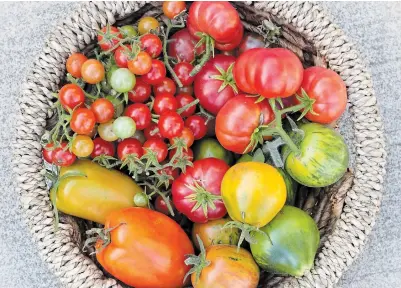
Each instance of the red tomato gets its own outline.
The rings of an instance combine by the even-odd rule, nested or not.
[[[261,110],[260,106],[255,103],[255,97],[248,97],[242,94],[230,99],[219,112],[216,119],[216,136],[221,145],[228,150],[240,154],[248,153],[252,147],[247,148],[251,141],[251,137],[254,131],[259,125]]]
[[[156,85],[162,83],[163,80],[166,76],[166,69],[164,63],[161,61],[156,59],[152,59],[151,69],[147,74],[143,75],[142,79],[147,83],[152,85]]]
[[[91,109],[95,116],[97,124],[98,123],[105,123],[113,119],[114,114],[115,110],[113,105],[112,102],[104,98],[99,98],[93,102],[90,109]]]
[[[90,59],[83,63],[83,64],[81,68],[82,79],[86,82],[90,84],[96,84],[101,82],[105,77],[105,70],[103,64],[99,61],[95,59]]]
[[[170,179],[169,183],[172,184],[173,180],[177,178],[179,175],[179,169],[177,168],[173,169],[171,166],[167,166],[169,167],[166,167],[157,171],[157,173],[161,175],[164,174],[172,177],[172,179]]]
[[[152,68],[152,59],[150,55],[146,52],[142,51],[136,55],[136,57],[131,60],[128,60],[128,68],[133,74],[138,75],[144,75],[150,72]],[[148,83],[151,84],[153,83]]]
[[[172,189],[172,194],[174,206],[182,213],[189,218],[192,222],[199,223],[205,223],[209,220],[219,219],[225,216],[227,211],[221,198],[221,183],[224,175],[229,168],[229,167],[223,160],[215,158],[206,158],[194,162],[192,167],[188,167],[186,173],[181,175],[173,182]],[[194,210],[195,205],[199,205],[197,209]]]
[[[125,45],[123,46],[119,46],[114,52],[114,58],[116,63],[118,67],[123,68],[128,68],[129,52],[132,49],[130,45]]]
[[[240,55],[246,51],[255,48],[261,48],[265,47],[265,45],[263,36],[259,35],[255,33],[246,33],[241,42],[238,48],[238,55]]]
[[[117,153],[119,160],[123,160],[127,157],[125,156],[132,154],[136,154],[138,158],[142,157],[143,153],[142,143],[138,140],[133,138],[128,138],[123,140],[118,144],[117,149]]]
[[[153,151],[157,154],[157,159],[159,163],[163,162],[166,158],[168,154],[168,149],[167,145],[163,140],[159,139],[153,137],[153,138],[148,139],[143,145],[144,150],[144,154],[146,154],[146,149]]]
[[[172,95],[174,94],[166,93],[161,93],[156,96],[154,100],[153,110],[156,114],[160,115],[168,111],[176,111],[178,108],[178,103],[177,99]]]
[[[51,164],[53,160],[54,145],[53,143],[49,143],[43,148],[42,149],[42,154],[45,161]]]
[[[68,110],[68,108],[72,110],[83,105],[85,98],[84,92],[81,87],[75,84],[65,84],[60,90],[58,95],[60,102],[64,109]]]
[[[302,88],[310,98],[315,100],[313,107],[313,111],[317,114],[308,113],[304,116],[310,121],[324,124],[328,124],[337,120],[342,115],[346,108],[347,102],[347,96],[346,85],[340,76],[332,70],[320,67],[311,67],[304,70],[303,79],[301,87],[296,94],[302,96]],[[296,102],[300,103],[299,100],[295,98]]]
[[[235,62],[235,56],[217,55],[206,63],[206,64],[196,76],[194,84],[194,89],[195,95],[199,100],[200,105],[213,114],[217,115],[218,111],[222,108],[227,101],[237,95],[235,91],[236,88],[231,71],[228,71],[234,66],[232,66]]]
[[[194,94],[193,86],[184,86],[182,87],[177,87],[177,94],[187,94],[193,96]]]
[[[187,148],[189,149],[183,149],[182,153],[182,157],[187,157],[189,161],[193,161],[193,152],[191,148]],[[176,149],[172,149],[171,151],[170,149],[169,156],[170,161],[173,158],[177,151]],[[176,161],[173,162],[176,163]]]
[[[234,51],[232,50],[239,46],[243,37],[244,31],[243,29],[239,29],[235,37],[232,42],[226,43],[222,43],[216,42],[215,44],[215,48],[219,49],[221,51]]]
[[[178,108],[181,108],[196,100],[190,95],[188,94],[180,94],[176,96],[176,99],[178,103]],[[188,117],[194,114],[196,110],[196,104],[185,110],[180,114],[183,117]]]
[[[174,220],[163,214],[146,208],[134,207],[129,208],[122,209],[112,213],[107,217],[104,228],[110,231],[109,239],[110,243],[103,249],[101,250],[102,240],[99,240],[96,244],[97,251],[96,255],[97,259],[104,269],[118,279],[128,285],[138,288],[149,288],[182,287],[185,285],[184,280],[185,275],[191,267],[184,264],[188,254],[193,254],[194,250],[191,241],[183,230]]]
[[[181,133],[181,135],[174,138],[170,138],[169,140],[171,145],[172,145],[177,141],[174,139],[178,138],[183,139],[184,143],[185,143],[187,148],[191,147],[193,145],[194,141],[194,136],[192,131],[188,127],[184,127]]]
[[[124,113],[124,115],[129,117],[133,119],[135,122],[137,131],[138,130],[142,130],[150,126],[152,120],[151,117],[152,117],[151,112],[148,106],[142,103],[136,103],[128,106],[127,107]]]
[[[136,83],[133,89],[133,90],[128,93],[129,100],[136,103],[142,103],[146,102],[149,98],[151,93],[151,86],[142,80],[142,78],[136,78]]]
[[[103,51],[107,51],[116,48],[119,42],[123,37],[119,30],[116,27],[107,25],[107,26],[102,28],[98,33],[97,39],[100,47]]]
[[[157,35],[151,34],[145,34],[147,35],[143,35],[140,39],[141,44],[141,48],[146,52],[153,58],[156,58],[161,54],[162,50],[162,43],[160,39]]]
[[[101,155],[112,156],[112,158],[115,154],[115,147],[113,143],[114,142],[109,142],[99,137],[98,137],[93,140],[94,146],[94,148],[90,156],[92,157],[90,158],[94,158]]]
[[[267,98],[282,98],[291,96],[300,88],[303,76],[303,69],[302,64],[298,57],[290,50],[283,48],[256,48],[247,51],[240,55],[234,66],[233,75],[238,88],[240,90],[250,94],[257,94]]]
[[[95,115],[90,109],[86,108],[77,108],[73,113],[71,117],[70,126],[71,130],[78,134],[85,135],[90,135],[92,131],[94,128],[96,121]]]
[[[76,156],[66,148],[67,144],[66,142],[62,142],[60,147],[59,147],[54,150],[53,149],[52,158],[52,163],[56,165],[57,166],[68,166],[72,165],[75,161],[76,160]]]
[[[159,195],[156,199],[154,204],[155,208],[155,210],[166,215],[170,215],[170,212],[166,203],[162,196]],[[172,208],[173,206],[173,204],[171,200],[169,201],[171,206]],[[177,176],[178,178],[178,175]]]
[[[80,78],[82,77],[81,73],[81,69],[83,64],[88,58],[84,55],[80,53],[74,53],[67,59],[66,66],[67,72],[71,74],[72,76],[76,78]]]
[[[176,86],[175,82],[171,79],[167,77],[163,79],[163,80],[160,84],[156,85],[153,86],[153,92],[155,96],[162,93],[169,93],[173,95],[175,95],[176,91]]]
[[[182,118],[177,112],[171,111],[167,111],[161,115],[159,119],[158,126],[160,133],[162,137],[170,139],[171,138],[178,137],[182,133],[184,126],[184,122]]]
[[[163,4],[162,8],[164,15],[170,19],[173,19],[186,9],[186,6],[185,1],[164,1]]]
[[[208,130],[208,128],[206,124],[206,120],[201,116],[197,115],[192,115],[185,120],[185,126],[191,129],[194,135],[194,139],[197,140],[198,140],[202,138],[205,136]]]
[[[189,63],[185,62],[181,62],[176,65],[175,65],[174,69],[173,69],[178,78],[181,82],[183,86],[187,86],[192,85],[194,79],[195,78],[189,75],[193,68],[193,65]]]
[[[199,55],[203,53],[205,49],[205,43],[199,47],[195,49],[196,43],[197,45],[198,40],[192,36],[189,32],[187,28],[178,31],[172,35],[168,44],[168,55],[177,59],[178,62],[186,62],[191,63],[195,59],[195,55]]]
[[[151,139],[152,138],[163,139],[163,138],[160,133],[158,129],[158,125],[152,122],[149,127],[148,127],[144,129],[144,134],[147,140]],[[157,132],[154,131],[158,130],[157,131]]]

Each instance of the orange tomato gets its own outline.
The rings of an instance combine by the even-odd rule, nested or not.
[[[163,12],[169,19],[173,19],[183,11],[187,8],[186,7],[185,1],[165,1],[164,0],[162,10],[163,8]]]
[[[128,68],[133,74],[138,75],[142,75],[146,74],[151,70],[152,66],[152,60],[151,56],[146,52],[142,51],[138,53],[138,54],[133,60],[129,60],[128,63]]]
[[[74,53],[67,59],[66,66],[67,72],[71,74],[73,77],[77,78],[81,78],[81,70],[83,63],[87,61],[88,59],[86,56],[80,53]]]
[[[103,64],[99,61],[95,59],[90,59],[83,63],[83,64],[81,68],[81,72],[83,80],[88,83],[91,84],[95,84],[99,83],[104,79],[105,75],[105,70]]]

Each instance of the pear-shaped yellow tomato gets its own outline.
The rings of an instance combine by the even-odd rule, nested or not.
[[[264,163],[256,162],[243,162],[232,166],[226,173],[222,181],[221,192],[222,198],[230,217],[234,220],[257,227],[261,227],[265,225],[274,218],[284,205],[286,201],[286,186],[283,178],[276,168]]]

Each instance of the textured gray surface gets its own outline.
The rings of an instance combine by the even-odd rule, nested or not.
[[[326,2],[324,4],[332,14],[335,20],[357,44],[371,68],[374,84],[384,121],[388,144],[388,169],[381,212],[373,232],[364,251],[346,273],[340,283],[341,287],[359,288],[372,287],[378,288],[385,287],[391,288],[401,286],[401,200],[401,165],[398,157],[401,153],[401,133],[398,131],[401,123],[400,111],[401,107],[401,3],[358,2]],[[14,109],[21,82],[31,63],[40,50],[47,34],[69,12],[76,7],[76,3],[59,2],[49,3],[8,3],[0,2],[0,16],[3,28],[0,37],[0,156],[2,167],[0,174],[0,220],[0,277],[0,288],[40,288],[59,287],[57,280],[49,271],[40,258],[21,219],[18,209],[17,197],[11,188],[12,184],[10,159]]]

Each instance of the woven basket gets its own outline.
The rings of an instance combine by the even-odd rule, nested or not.
[[[347,134],[353,161],[351,171],[338,184],[323,190],[299,191],[300,196],[297,204],[312,215],[318,224],[322,237],[322,242],[313,269],[301,278],[287,277],[276,277],[263,273],[259,287],[332,287],[360,252],[373,225],[380,203],[386,153],[382,125],[372,87],[371,77],[353,46],[338,27],[332,23],[321,7],[314,3],[288,2],[234,2],[247,30],[262,33],[258,27],[265,18],[283,28],[279,45],[293,50],[306,65],[328,66],[341,75],[348,88],[349,117],[342,121],[341,126],[348,130]],[[121,283],[103,273],[90,257],[82,253],[82,226],[84,222],[65,215],[61,218],[60,230],[54,232],[54,216],[49,198],[49,192],[44,178],[40,172],[43,168],[40,139],[45,130],[47,121],[51,116],[52,92],[58,90],[65,74],[65,61],[72,52],[82,51],[93,43],[97,30],[109,23],[119,25],[136,22],[143,14],[160,15],[160,3],[130,2],[97,2],[84,4],[61,23],[49,37],[43,50],[28,74],[19,102],[19,113],[14,150],[14,170],[23,210],[27,223],[44,259],[65,287],[123,287]]]

